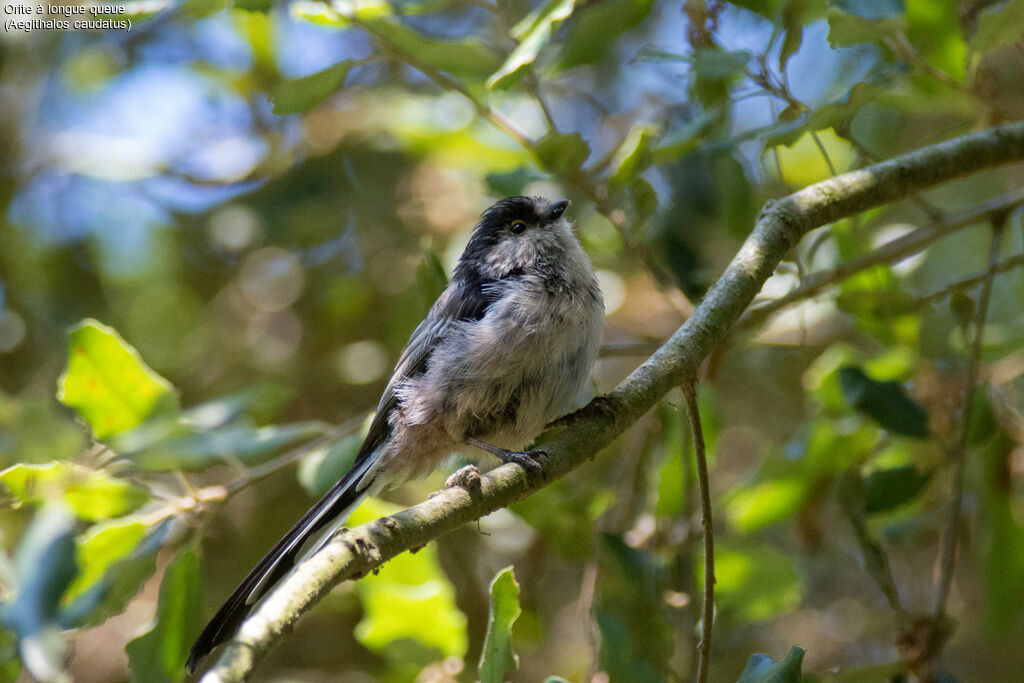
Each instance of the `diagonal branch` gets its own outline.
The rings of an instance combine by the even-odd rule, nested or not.
[[[963,136],[833,178],[766,205],[759,216],[750,237],[692,315],[677,332],[614,390],[581,411],[567,428],[543,445],[549,456],[543,460],[548,482],[568,474],[606,447],[673,388],[693,376],[702,361],[739,318],[780,261],[804,234],[828,223],[904,197],[913,192],[985,169],[1024,159],[1024,122],[1017,122]],[[419,546],[541,489],[545,483],[531,480],[515,465],[504,465],[483,476],[479,490],[449,488],[399,513],[341,533],[282,584],[248,618],[204,681],[242,681],[299,618],[340,581],[361,576],[395,555]]]

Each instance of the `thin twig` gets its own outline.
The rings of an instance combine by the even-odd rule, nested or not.
[[[703,565],[704,569],[702,607],[701,639],[697,646],[699,658],[697,672],[697,683],[705,683],[708,679],[714,615],[714,537],[712,519],[711,497],[705,444],[695,390],[696,380],[680,384],[685,398],[687,416],[692,432],[701,508],[701,522],[703,541]]]
[[[943,639],[946,605],[951,589],[955,567],[961,517],[967,444],[974,397],[977,389],[984,328],[998,265],[999,249],[1006,215],[992,222],[992,240],[989,256],[989,268],[982,285],[973,323],[973,336],[966,376],[959,440],[949,454],[953,465],[953,479],[949,512],[939,560],[940,572],[928,646],[929,655],[936,655]]]
[[[812,297],[824,289],[868,268],[883,264],[894,264],[906,257],[922,250],[932,243],[945,236],[963,228],[1003,214],[1024,203],[1024,189],[1019,189],[979,205],[934,225],[917,229],[880,247],[874,251],[829,270],[817,272],[808,276],[805,283],[782,296],[751,309],[738,324],[745,328],[755,326],[777,311],[799,301]]]
[[[980,284],[993,274],[1000,274],[1019,267],[1024,267],[1024,253],[1002,260],[995,266],[994,271],[987,270],[983,273],[954,282],[939,290],[918,299],[911,304],[910,310],[943,300],[955,293],[969,289]]]

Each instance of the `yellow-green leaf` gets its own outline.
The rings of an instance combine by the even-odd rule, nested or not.
[[[60,498],[78,518],[91,521],[117,517],[135,510],[149,499],[148,492],[143,488],[124,480],[113,477],[101,471],[92,470],[73,463],[57,461],[45,464],[18,464],[0,472],[0,481],[19,504],[38,504]]]
[[[58,382],[58,400],[76,409],[91,427],[96,437],[101,439],[136,426],[158,411],[177,407],[177,398],[170,383],[147,366],[136,350],[113,329],[89,318],[70,331],[69,338],[69,354],[67,370]]]
[[[433,648],[448,656],[463,656],[467,645],[466,616],[456,607],[453,587],[441,570],[434,547],[427,546],[415,554],[404,553],[384,564],[377,575],[367,576],[356,584],[365,609],[365,616],[355,630],[356,639],[366,647],[381,653],[394,641],[405,638],[412,639],[429,648]],[[352,524],[361,524],[396,512],[402,508],[376,499],[369,499],[356,510],[348,521]]]
[[[503,89],[514,85],[522,76],[526,68],[534,62],[541,49],[547,45],[554,31],[573,12],[574,0],[548,0],[548,2],[536,9],[514,27],[511,32],[520,42],[502,65],[500,69],[491,76],[486,85],[491,89]]]
[[[101,578],[112,564],[128,556],[136,547],[145,535],[147,528],[146,524],[136,519],[116,520],[94,525],[80,538],[76,553],[79,567],[79,573],[65,594],[65,601],[72,600]]]
[[[354,64],[351,60],[345,60],[320,71],[304,77],[285,80],[270,97],[273,104],[273,112],[277,114],[288,114],[305,112],[340,89]]]
[[[512,627],[521,613],[519,602],[519,587],[514,575],[513,568],[509,566],[502,570],[495,576],[490,585],[490,603],[487,633],[479,669],[481,683],[501,683],[506,679],[506,673],[517,668],[517,659],[512,648]]]

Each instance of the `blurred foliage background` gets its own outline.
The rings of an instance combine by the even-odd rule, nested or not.
[[[442,286],[479,213],[498,197],[519,193],[572,198],[571,216],[600,276],[608,308],[604,352],[594,371],[594,391],[608,391],[679,325],[740,244],[763,202],[825,178],[972,130],[1024,117],[1024,4],[1019,0],[798,0],[654,2],[650,0],[435,0],[383,1],[149,0],[126,4],[131,31],[0,32],[0,535],[0,679],[180,681],[190,640],[233,586],[348,464],[399,350]],[[908,669],[962,680],[1019,681],[1024,633],[1024,336],[1021,211],[1024,168],[991,170],[824,228],[805,239],[767,284],[749,321],[708,360],[700,395],[712,462],[718,578],[712,681],[736,680],[753,652],[782,659],[795,643],[804,649],[803,670],[826,680],[898,680]],[[474,680],[494,593],[519,658],[516,680],[649,681],[692,679],[699,613],[700,533],[688,432],[675,395],[587,466],[522,502],[385,566],[379,575],[341,586],[297,627],[258,672],[263,680]],[[960,447],[966,447],[959,551],[939,647],[921,655],[943,573],[940,552]],[[425,498],[460,462],[365,504],[354,524]],[[964,385],[975,370],[981,379],[963,437]]]

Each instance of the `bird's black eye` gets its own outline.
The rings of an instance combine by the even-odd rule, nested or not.
[[[525,231],[526,227],[525,221],[521,220],[514,220],[510,225],[510,231],[514,234],[520,234]]]

